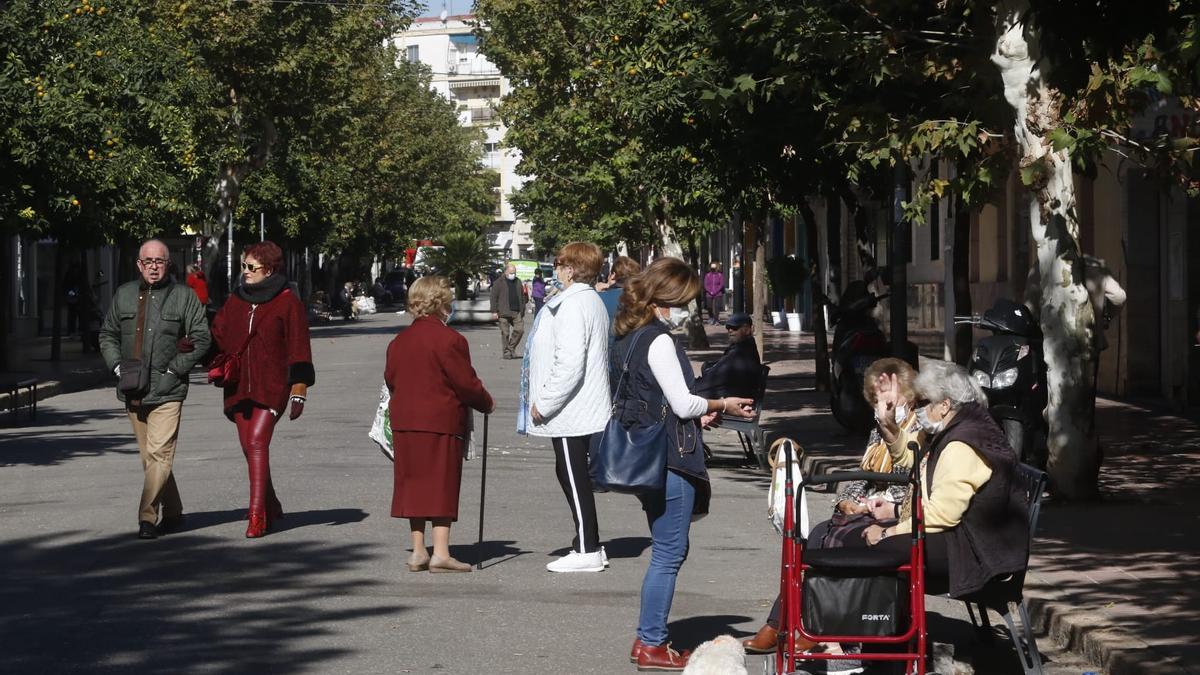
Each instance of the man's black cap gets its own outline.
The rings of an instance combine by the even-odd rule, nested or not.
[[[745,326],[752,325],[752,320],[749,314],[741,312],[730,314],[725,323],[725,326],[729,328],[739,328]]]

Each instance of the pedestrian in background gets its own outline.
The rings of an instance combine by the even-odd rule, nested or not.
[[[599,292],[601,298],[604,303],[609,316],[610,326],[617,314],[619,301],[625,285],[629,279],[641,271],[641,264],[626,256],[619,256],[614,262],[607,287]]]
[[[502,355],[504,359],[516,358],[515,351],[524,332],[524,317],[528,298],[525,286],[517,277],[515,265],[508,263],[504,270],[504,275],[493,282],[490,293],[490,307],[493,319],[499,322],[502,340]]]
[[[530,295],[534,303],[534,316],[538,313],[545,302],[546,292],[546,284],[544,278],[544,274],[541,268],[537,268],[534,273],[534,277],[530,285],[531,289]]]
[[[315,381],[306,311],[301,301],[288,286],[288,280],[283,270],[283,252],[274,242],[265,241],[249,245],[243,250],[241,282],[214,319],[213,333],[221,353],[240,357],[240,367],[235,382],[224,382],[224,413],[235,424],[248,468],[249,495],[247,539],[264,536],[272,521],[282,518],[283,511],[274,489],[269,462],[269,448],[275,426],[290,402],[289,420],[296,420],[304,411],[308,389]]]
[[[176,286],[166,275],[169,262],[169,251],[161,241],[153,239],[141,244],[136,265],[142,278],[122,285],[116,291],[99,335],[101,352],[108,368],[118,376],[117,396],[125,405],[137,442],[145,477],[138,510],[139,539],[151,539],[177,529],[183,520],[183,508],[173,471],[173,465],[183,402],[188,395],[188,373],[208,348],[211,339],[203,308],[195,294]]]
[[[723,301],[725,286],[725,281],[718,262],[713,262],[710,266],[710,271],[704,276],[704,289],[710,325],[720,325],[720,313],[723,308]]]
[[[664,489],[639,495],[651,532],[651,559],[641,587],[639,622],[631,656],[640,670],[682,671],[689,655],[670,648],[667,623],[678,572],[688,554],[690,521],[707,514],[710,496],[709,479],[704,462],[701,427],[714,423],[720,413],[743,418],[752,416],[753,401],[745,398],[704,399],[691,393],[692,369],[686,353],[671,337],[671,330],[682,326],[688,317],[684,307],[700,293],[700,279],[686,263],[676,258],[659,258],[629,282],[623,295],[615,326],[617,338],[613,346],[612,364],[628,364],[627,380],[632,392],[614,412],[626,427],[655,425],[666,419],[667,441],[663,450],[667,469]]]
[[[196,264],[189,264],[187,267],[186,285],[193,290],[202,305],[207,307],[210,301],[206,278],[200,266]]]
[[[550,572],[598,572],[604,569],[605,557],[599,543],[598,524],[588,465],[588,453],[591,436],[605,427],[609,418],[608,344],[609,338],[608,316],[603,303],[592,286],[604,260],[599,247],[589,243],[573,242],[559,250],[555,263],[556,274],[564,289],[547,301],[529,341],[528,369],[523,369],[522,382],[527,384],[528,434],[550,438],[555,452],[556,474],[572,513],[575,529],[571,552],[546,566]]]
[[[399,333],[388,346],[384,377],[391,394],[389,410],[394,452],[394,483],[391,517],[409,519],[412,551],[407,563],[410,571],[451,572],[471,572],[471,566],[453,559],[449,551],[450,527],[458,518],[462,469],[465,407],[487,414],[494,411],[494,401],[473,370],[466,338],[447,326],[453,295],[449,281],[444,276],[428,276],[418,279],[408,291],[408,308],[415,318],[411,326]],[[433,547],[432,557],[425,546],[425,521],[432,521]]]

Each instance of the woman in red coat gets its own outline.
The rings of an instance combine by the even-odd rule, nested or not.
[[[275,424],[291,402],[289,419],[295,420],[302,414],[309,386],[315,383],[306,313],[301,302],[289,288],[286,276],[282,273],[283,253],[275,243],[266,241],[245,247],[242,259],[242,283],[226,302],[214,320],[212,335],[223,354],[240,354],[241,369],[236,382],[224,385],[224,412],[235,423],[248,467],[250,487],[248,539],[264,536],[271,521],[282,517],[283,511],[272,484],[269,463],[269,447]]]
[[[394,487],[391,516],[409,519],[413,550],[408,562],[409,571],[452,572],[471,572],[471,567],[452,558],[449,551],[450,524],[457,520],[461,475],[466,407],[490,414],[495,404],[472,367],[466,338],[445,325],[451,310],[452,293],[446,277],[430,276],[417,280],[408,292],[408,308],[415,318],[411,326],[397,334],[387,349],[385,381],[391,392],[389,409],[394,451]],[[425,546],[425,520],[432,520],[433,552],[430,557]]]

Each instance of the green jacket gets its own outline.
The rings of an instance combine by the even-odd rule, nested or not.
[[[141,359],[150,364],[150,391],[142,400],[143,406],[185,400],[188,392],[188,373],[207,351],[212,341],[203,306],[193,291],[185,285],[169,283],[152,288],[141,281],[133,281],[122,285],[117,289],[99,335],[101,351],[109,370],[114,370],[122,359],[138,358],[134,353],[135,335],[139,297],[144,291],[151,294],[147,302],[146,331]],[[187,335],[194,344],[194,350],[187,353],[178,353],[177,340]],[[118,390],[117,397],[124,402],[125,396]]]

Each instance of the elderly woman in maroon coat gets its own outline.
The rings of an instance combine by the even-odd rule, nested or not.
[[[449,317],[452,294],[446,277],[430,276],[415,281],[408,293],[408,310],[413,313],[414,322],[394,338],[387,350],[385,381],[391,392],[389,409],[394,451],[394,487],[391,516],[409,519],[413,551],[408,560],[409,571],[470,572],[471,567],[452,558],[449,551],[450,524],[457,520],[461,479],[465,413],[467,407],[490,414],[495,404],[472,367],[466,338],[444,324]],[[431,557],[425,546],[425,520],[432,520],[433,550]]]
[[[275,425],[291,403],[289,419],[295,420],[302,414],[309,386],[315,383],[306,313],[300,300],[288,287],[288,280],[282,271],[283,253],[275,243],[266,241],[245,247],[242,259],[242,282],[215,317],[212,333],[222,353],[240,355],[241,368],[236,382],[224,386],[224,413],[235,423],[248,467],[250,487],[247,538],[263,537],[272,521],[284,515],[272,484],[269,463],[269,447]]]

